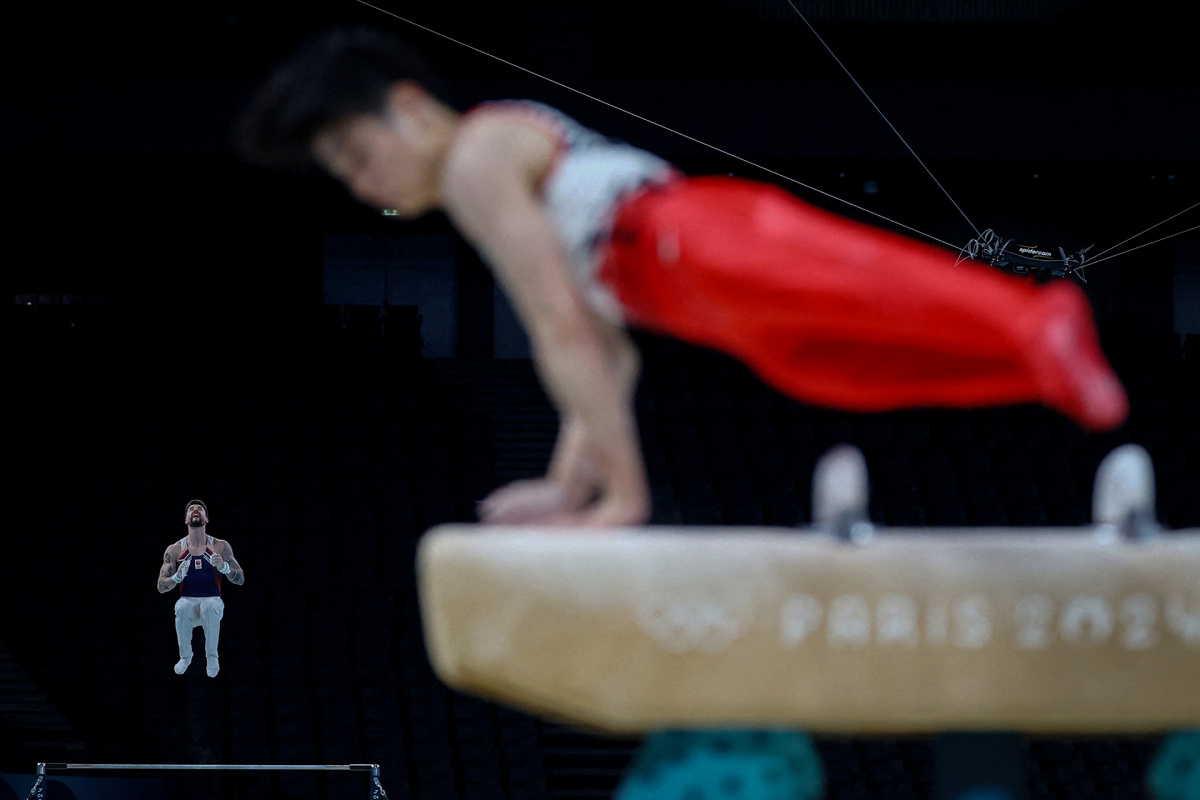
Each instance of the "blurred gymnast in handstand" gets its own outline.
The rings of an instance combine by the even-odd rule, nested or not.
[[[779,391],[803,401],[856,412],[932,406],[962,408],[1041,401],[1092,431],[1115,428],[1127,417],[1127,395],[1100,350],[1089,304],[1079,288],[1066,280],[1040,287],[978,264],[955,264],[954,254],[814,208],[772,185],[725,177],[687,177],[656,155],[604,137],[549,106],[522,100],[487,102],[460,113],[424,62],[401,41],[378,30],[334,30],[303,45],[263,86],[240,123],[242,153],[261,164],[318,164],[362,202],[410,218],[441,208],[489,264],[529,335],[536,369],[561,419],[560,433],[545,478],[502,486],[480,504],[481,520],[494,523],[641,524],[652,511],[632,403],[640,359],[625,327],[641,328],[732,354]]]

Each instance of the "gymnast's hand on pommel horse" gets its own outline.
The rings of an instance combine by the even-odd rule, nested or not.
[[[324,169],[363,202],[409,219],[440,208],[489,265],[529,335],[536,369],[562,421],[561,434],[545,479],[501,488],[479,506],[483,521],[506,523],[554,522],[605,526],[644,523],[651,511],[632,403],[639,360],[624,327],[637,327],[731,354],[790,397],[828,407],[864,412],[930,406],[962,408],[1041,401],[1092,430],[1113,429],[1127,417],[1127,397],[1100,350],[1087,299],[1079,288],[1064,280],[1041,288],[977,263],[956,264],[955,254],[815,208],[774,186],[730,177],[688,177],[652,153],[602,136],[555,109],[533,101],[489,102],[460,113],[446,100],[437,78],[404,43],[377,30],[334,31],[301,48],[262,89],[244,118],[239,139],[243,154],[261,163],[314,164]]]
[[[595,323],[603,346],[594,365],[575,359],[552,343],[547,346],[551,355],[536,362],[546,386],[586,387],[594,382],[605,386],[604,394],[585,391],[580,394],[599,403],[584,414],[565,415],[560,408],[560,430],[545,479],[516,481],[495,491],[478,505],[481,523],[506,525],[537,524],[595,526],[641,524],[650,517],[649,493],[638,441],[632,401],[641,360],[627,333],[598,319]],[[587,419],[600,423],[588,426]]]

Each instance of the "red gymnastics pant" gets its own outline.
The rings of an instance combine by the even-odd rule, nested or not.
[[[629,324],[732,354],[779,390],[802,401],[854,411],[876,411],[909,407],[967,407],[1042,401],[1092,430],[1113,429],[1128,415],[1126,395],[1100,350],[1088,302],[1079,287],[1064,280],[1041,287],[974,262],[955,264],[954,254],[811,207],[777,187],[733,178],[686,178],[635,195],[619,207],[598,277],[615,292]]]

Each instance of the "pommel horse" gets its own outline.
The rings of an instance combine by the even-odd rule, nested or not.
[[[1113,451],[1097,469],[1091,526],[1064,528],[886,529],[868,521],[866,464],[860,452],[844,445],[823,456],[814,474],[814,525],[808,529],[656,527],[596,530],[445,525],[430,530],[418,544],[418,580],[427,647],[438,677],[452,687],[567,723],[624,735],[668,729],[786,727],[818,732],[891,734],[948,731],[1009,731],[1052,734],[1145,733],[1200,727],[1200,529],[1163,531],[1156,521],[1153,467],[1145,450],[1131,444]]]

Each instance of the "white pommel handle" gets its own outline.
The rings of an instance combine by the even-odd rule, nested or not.
[[[1143,447],[1135,444],[1127,444],[1113,450],[1101,463],[1097,470],[1093,495],[1093,521],[1099,532],[1105,532],[1109,535],[1120,534],[1130,538],[1144,538],[1145,534],[1157,527],[1155,523],[1155,479],[1151,457]]]
[[[831,529],[841,537],[862,544],[873,536],[873,529],[868,520],[869,487],[866,462],[862,452],[850,445],[843,444],[830,449],[818,462],[814,471],[813,484],[813,523]]]

